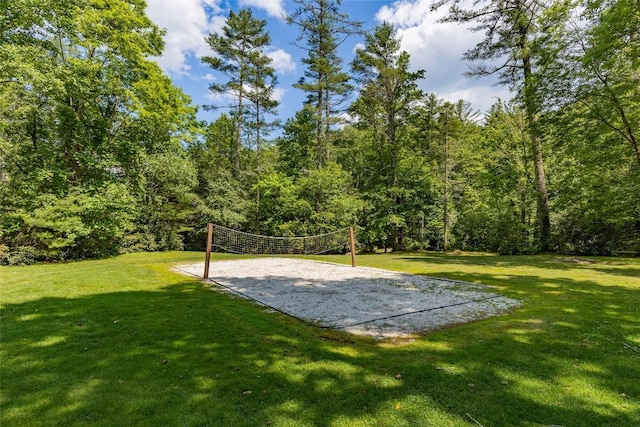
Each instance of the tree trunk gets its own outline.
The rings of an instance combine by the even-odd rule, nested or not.
[[[260,119],[260,104],[259,99],[260,98],[256,97],[255,105],[256,111],[256,174],[257,174],[255,182],[259,184],[261,176],[261,152]],[[256,222],[255,229],[257,234],[260,234],[260,201],[261,203],[260,194],[260,190],[259,185],[257,185],[256,194]]]
[[[532,146],[534,165],[534,174],[535,186],[537,194],[537,213],[540,230],[540,249],[544,252],[549,250],[550,238],[550,218],[543,158],[542,147],[542,143],[538,129],[538,119],[533,81],[530,57],[526,55],[523,59],[524,81],[524,99],[527,113],[528,125],[528,131]]]
[[[243,97],[242,90],[239,95],[238,109],[236,127],[236,138],[234,150],[234,177],[239,177],[240,171],[240,154],[241,148],[242,126],[242,119]],[[243,84],[242,79],[239,84]]]
[[[534,154],[535,179],[537,194],[537,211],[540,229],[540,249],[544,252],[549,250],[550,238],[550,218],[548,202],[548,195],[546,187],[546,181],[543,163],[542,146],[539,135],[531,135]]]
[[[443,207],[443,250],[447,252],[448,246],[448,239],[449,227],[448,214],[449,180],[449,166],[448,162],[449,158],[448,125],[448,109],[445,113],[445,130],[444,141],[445,145],[444,150],[444,184]]]
[[[319,88],[318,93],[318,100],[316,110],[316,119],[317,123],[316,134],[316,159],[317,167],[321,168],[323,164],[323,104],[323,90]]]
[[[325,163],[328,163],[330,159],[331,144],[330,143],[330,122],[331,110],[330,97],[329,92],[327,87],[324,100],[325,102],[325,113],[324,118],[325,122],[324,131],[325,157],[324,159]]]

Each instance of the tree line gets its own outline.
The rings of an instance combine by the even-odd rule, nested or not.
[[[261,234],[287,236],[319,234],[355,224],[361,250],[484,250],[510,254],[552,251],[565,253],[606,255],[621,251],[640,251],[640,6],[637,0],[540,1],[536,0],[484,0],[467,9],[457,0],[443,0],[432,7],[449,8],[445,22],[471,23],[485,38],[463,56],[471,63],[470,76],[495,75],[516,94],[513,100],[499,100],[482,116],[465,100],[450,102],[418,89],[427,72],[411,68],[411,56],[402,49],[397,29],[385,22],[367,31],[341,11],[339,0],[295,0],[296,9],[286,19],[299,35],[294,45],[303,52],[304,73],[294,86],[307,96],[295,115],[283,123],[278,119],[277,78],[266,50],[271,42],[267,24],[245,9],[229,13],[223,31],[205,39],[215,54],[201,58],[219,78],[210,87],[227,110],[209,124],[196,119],[197,106],[149,59],[162,53],[164,32],[146,17],[144,0],[123,0],[75,2],[47,0],[33,2],[0,0],[0,264],[107,256],[124,251],[202,249],[207,222]],[[349,64],[338,54],[339,46],[355,36],[365,40]]]

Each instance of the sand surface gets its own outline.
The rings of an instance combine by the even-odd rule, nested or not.
[[[490,287],[469,283],[394,272],[384,270],[289,258],[269,258],[210,262],[209,282],[242,297],[249,298],[265,306],[322,327],[337,329],[360,335],[366,335],[379,339],[397,337],[408,337],[420,332],[429,331],[456,324],[464,323],[504,313],[518,306],[518,302],[493,292]],[[176,266],[181,273],[202,277],[205,263]]]

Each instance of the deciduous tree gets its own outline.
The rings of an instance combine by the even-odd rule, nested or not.
[[[484,0],[476,2],[469,8],[462,7],[460,0],[440,0],[434,7],[450,4],[449,15],[442,21],[475,24],[471,31],[483,31],[486,37],[474,47],[464,54],[464,58],[475,63],[469,74],[479,76],[499,74],[501,83],[509,85],[516,90],[526,112],[529,135],[531,143],[537,202],[540,250],[549,250],[551,227],[547,186],[544,167],[543,142],[544,137],[539,122],[539,116],[545,107],[541,93],[539,81],[544,72],[541,66],[545,54],[543,41],[548,33],[553,31],[568,14],[568,3],[532,0]]]

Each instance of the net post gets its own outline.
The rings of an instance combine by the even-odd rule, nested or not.
[[[203,278],[208,280],[209,276],[209,266],[211,254],[211,249],[213,233],[213,224],[209,222],[208,227],[207,239],[206,252],[204,270]]]
[[[354,232],[353,227],[349,227],[349,242],[351,255],[352,267],[356,267],[355,243]]]

